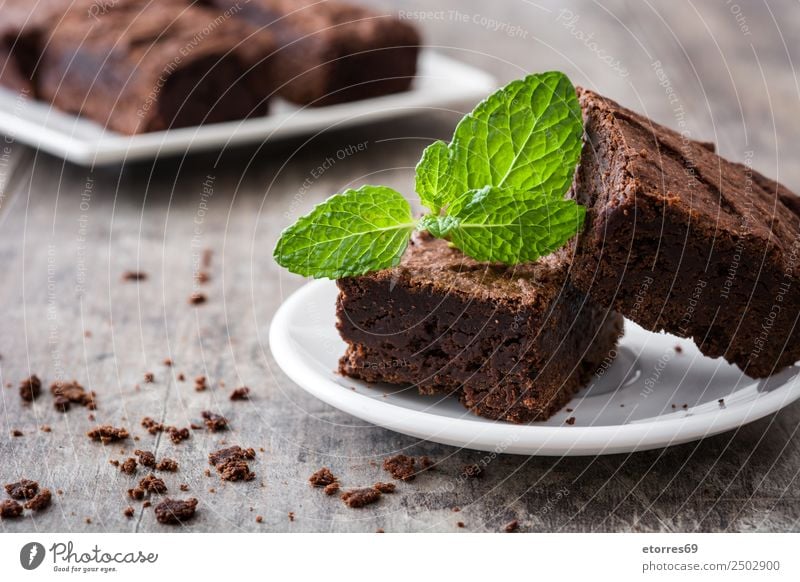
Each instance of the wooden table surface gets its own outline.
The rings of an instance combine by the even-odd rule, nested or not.
[[[800,530],[800,438],[800,403],[734,432],[669,449],[628,455],[558,459],[500,455],[489,463],[484,478],[454,485],[464,464],[478,461],[484,454],[425,442],[365,424],[312,398],[288,380],[273,361],[266,340],[271,318],[283,299],[305,282],[275,266],[270,253],[280,230],[323,198],[354,184],[381,183],[412,193],[414,164],[431,139],[448,137],[461,112],[429,111],[396,121],[276,143],[118,167],[81,168],[14,143],[3,143],[0,158],[0,306],[0,380],[13,388],[0,390],[0,482],[25,476],[62,493],[43,514],[0,522],[1,531],[177,531],[157,523],[152,510],[137,503],[133,520],[122,515],[134,478],[122,474],[108,460],[123,459],[137,446],[178,460],[181,470],[164,478],[172,494],[200,498],[198,515],[185,531],[496,531],[515,518],[523,531],[791,531]],[[592,87],[696,138],[716,141],[722,154],[741,161],[750,155],[756,168],[800,191],[800,164],[796,163],[800,92],[795,63],[800,64],[800,42],[791,23],[800,9],[794,2],[591,2],[444,0],[386,0],[383,9],[418,21],[428,44],[509,81],[530,71],[562,69],[577,83]],[[309,487],[306,479],[320,466],[330,466],[346,486],[368,485],[386,476],[378,465],[387,454],[430,455],[437,467],[367,509],[353,510]],[[23,406],[15,387],[32,372],[46,382],[75,379],[97,393],[96,421],[127,427],[140,441],[104,447],[84,436],[93,423],[84,407],[57,414],[48,391],[32,406]],[[227,483],[205,475],[208,453],[224,443],[262,448],[252,466],[258,477],[249,483]],[[181,445],[147,434],[139,424],[143,415],[184,427],[207,409],[227,415],[233,428],[228,434],[197,431]],[[195,308],[187,303],[204,249],[213,249],[206,304]],[[312,172],[339,149],[364,143],[364,147],[314,177]],[[230,390],[245,384],[253,390],[250,402],[230,402]],[[120,280],[126,270],[144,270],[149,278],[138,284]],[[211,389],[196,393],[192,379],[207,376]],[[179,483],[188,483],[190,493],[178,492]]]

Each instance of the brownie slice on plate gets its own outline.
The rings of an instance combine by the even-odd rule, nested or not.
[[[320,106],[374,97],[407,90],[415,74],[420,37],[413,26],[383,12],[378,12],[336,1],[302,0],[203,0],[259,28],[268,30],[276,37],[279,46],[273,57],[273,71],[278,81],[280,96],[298,104]]]
[[[725,358],[753,377],[765,377],[800,359],[800,210],[798,199],[784,187],[741,164],[732,163],[715,154],[713,146],[688,139],[589,90],[578,89],[585,122],[586,139],[574,186],[577,199],[588,208],[585,230],[579,238],[572,278],[576,286],[600,303],[651,330],[662,330],[694,340],[705,355]]]
[[[519,423],[546,419],[563,406],[579,388],[586,384],[603,360],[612,356],[623,325],[621,316],[594,303],[568,281],[570,256],[565,248],[534,263],[513,267],[475,262],[442,240],[421,234],[415,235],[399,267],[338,281],[337,327],[348,348],[339,365],[341,374],[371,382],[413,385],[421,394],[453,393],[475,414]]]
[[[254,34],[234,19],[180,2],[154,3],[146,0],[95,0],[103,5],[93,19],[77,7],[67,13],[51,32],[39,67],[38,80],[42,97],[62,110],[88,117],[118,132],[133,134],[240,119],[267,113],[267,99],[274,88],[269,69],[269,57],[275,47],[272,37],[267,31]],[[240,43],[244,37],[252,40],[245,46]]]

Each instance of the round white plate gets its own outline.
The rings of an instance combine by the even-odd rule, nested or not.
[[[648,332],[627,320],[617,360],[559,412],[547,421],[521,425],[480,418],[465,410],[455,398],[443,396],[419,396],[413,388],[370,384],[337,375],[337,363],[346,346],[335,328],[335,303],[337,289],[333,281],[322,280],[309,283],[284,302],[274,317],[270,331],[270,347],[279,366],[299,386],[330,405],[368,422],[419,438],[455,446],[494,452],[533,455],[594,455],[639,451],[683,443],[727,431],[775,412],[800,397],[799,369],[797,365],[763,381],[751,379],[729,364],[702,356],[691,341]],[[570,416],[576,419],[571,426],[564,422]]]

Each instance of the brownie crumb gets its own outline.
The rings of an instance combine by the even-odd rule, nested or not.
[[[154,381],[154,375],[152,372],[148,372],[144,374],[144,382],[147,383],[153,383]]]
[[[294,522],[295,520],[295,516],[294,512],[288,512],[288,518],[290,522]]]
[[[323,467],[309,477],[309,481],[313,487],[319,487],[324,488],[336,482],[338,480],[327,467]]]
[[[207,390],[207,381],[206,377],[201,375],[195,378],[195,390],[199,392]]]
[[[128,518],[133,518],[135,511],[133,507],[131,506],[127,506],[123,511],[123,515]]]
[[[189,296],[188,303],[195,306],[204,304],[208,300],[205,294],[199,292],[195,292]]]
[[[178,463],[174,460],[170,458],[162,458],[158,463],[156,467],[158,471],[172,472],[176,472],[178,469]]]
[[[18,518],[23,512],[23,506],[17,502],[12,500],[3,500],[0,504],[0,518],[5,519],[11,519]]]
[[[213,250],[208,248],[203,250],[201,261],[202,266],[206,269],[210,267],[213,255]]]
[[[415,459],[406,455],[400,454],[385,459],[383,463],[383,469],[391,474],[393,478],[405,481],[411,481],[416,477],[415,464]]]
[[[215,467],[222,480],[231,481],[248,481],[255,478],[255,474],[250,471],[247,461],[255,458],[255,452],[253,448],[243,449],[238,446],[228,447],[209,454],[209,464]]]
[[[574,417],[568,417],[565,421],[566,424],[569,425],[574,425],[576,421],[576,418]]]
[[[147,275],[145,272],[137,271],[125,271],[122,276],[122,280],[126,282],[135,282],[144,281],[147,279]]]
[[[167,498],[155,506],[155,514],[158,522],[163,524],[176,525],[189,520],[194,516],[198,502],[197,498],[191,498],[182,500]]]
[[[427,470],[433,468],[434,464],[434,462],[427,456],[421,456],[419,459],[420,467],[421,465],[422,470]]]
[[[674,350],[677,353],[681,353],[683,352],[683,348],[679,345],[675,345]]]
[[[30,402],[34,401],[41,393],[41,380],[34,374],[21,382],[19,388],[20,397],[23,401]]]
[[[144,417],[141,421],[141,425],[151,434],[155,434],[164,430],[163,424],[156,421],[150,417]]]
[[[351,508],[361,508],[367,505],[377,502],[381,496],[381,492],[373,488],[369,487],[365,488],[354,489],[347,491],[341,495],[341,498],[346,505]]]
[[[128,494],[131,499],[138,500],[142,500],[145,495],[145,490],[138,486],[128,490]]]
[[[396,485],[394,483],[376,482],[373,486],[374,489],[382,493],[389,494],[394,493],[396,489]]]
[[[181,483],[179,486],[179,489],[183,492],[189,491],[189,485],[185,483]]]
[[[20,437],[24,436],[24,434],[21,430],[15,429],[14,428],[11,432],[11,436],[14,437]]]
[[[164,366],[171,367],[173,366],[173,360],[169,358],[165,358],[162,363],[163,363]]]
[[[111,459],[110,461],[109,459],[109,463],[115,467],[119,467],[120,465],[120,461],[115,459]]]
[[[48,425],[45,425],[41,426],[41,431],[47,433],[48,433],[52,432],[52,428]]]
[[[76,381],[70,382],[56,382],[50,385],[50,390],[54,397],[54,405],[56,409],[62,412],[66,412],[69,408],[71,403],[79,404],[91,410],[96,410],[96,393],[87,391]]]
[[[90,517],[86,517],[84,520],[84,521],[86,524],[90,524],[92,523],[92,519]]]
[[[257,515],[255,518],[256,523],[261,523],[263,522],[263,518],[261,515]]]
[[[457,521],[457,527],[462,528],[466,527],[465,526],[464,522],[459,521],[458,523]]]
[[[32,499],[37,493],[39,489],[39,484],[35,481],[24,478],[17,482],[6,484],[4,486],[6,493],[12,498],[16,500],[25,500]]]
[[[144,492],[149,493],[162,494],[167,492],[167,488],[163,480],[151,473],[142,479],[139,483],[138,487],[142,489]]]
[[[463,467],[463,475],[467,478],[482,478],[484,475],[483,469],[477,464],[468,464]]]
[[[340,489],[340,484],[337,482],[333,482],[326,486],[325,486],[323,490],[326,495],[330,496],[336,494]]]
[[[43,488],[37,495],[24,504],[24,508],[37,512],[45,509],[50,505],[52,498],[51,491],[47,488]]]
[[[718,403],[721,408],[725,408],[725,402],[724,398],[722,398],[718,400]]]
[[[134,454],[139,458],[139,463],[144,466],[150,468],[156,468],[156,460],[155,456],[152,452],[135,449]]]
[[[131,475],[135,474],[137,469],[137,461],[133,458],[129,458],[121,464],[120,468],[121,472],[126,474]]]
[[[508,523],[504,526],[504,530],[506,533],[510,533],[517,532],[519,528],[519,525],[518,520],[512,520],[512,521]]]
[[[220,432],[228,429],[228,421],[224,416],[208,411],[203,411],[201,414],[207,429],[212,432]]]
[[[129,436],[127,429],[114,427],[110,425],[100,425],[87,432],[87,436],[93,440],[102,442],[103,444],[107,444],[118,441],[127,439]]]
[[[200,284],[204,284],[211,280],[210,279],[210,274],[206,271],[199,271],[195,276],[195,280]]]
[[[230,400],[235,401],[249,400],[250,396],[250,388],[246,387],[241,387],[233,390],[230,396]]]
[[[177,376],[177,380],[181,382],[185,381],[185,374],[183,373],[179,373]]]
[[[190,435],[190,432],[188,428],[179,429],[173,426],[171,426],[166,428],[171,440],[174,444],[178,444],[185,440],[189,439]]]

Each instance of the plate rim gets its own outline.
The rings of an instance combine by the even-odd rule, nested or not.
[[[542,456],[578,456],[629,453],[662,448],[699,440],[744,426],[780,410],[800,398],[800,376],[778,388],[751,401],[705,413],[661,420],[606,426],[582,426],[518,425],[507,422],[444,417],[431,412],[413,410],[347,389],[303,363],[300,354],[291,348],[291,317],[308,298],[318,294],[324,287],[335,285],[334,281],[322,279],[308,282],[284,300],[272,318],[269,331],[269,345],[276,363],[292,381],[305,391],[334,408],[381,427],[418,438],[448,445],[485,451],[496,451],[498,442],[505,442],[511,432],[521,435],[516,441],[504,448],[503,453]],[[456,434],[467,428],[480,435],[470,440]],[[518,442],[541,442],[538,448]],[[415,427],[430,427],[438,430],[425,430]]]

